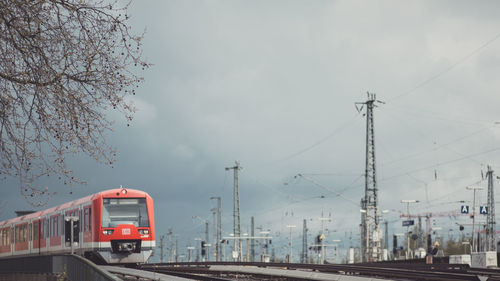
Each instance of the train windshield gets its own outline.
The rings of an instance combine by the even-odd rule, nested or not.
[[[149,227],[149,222],[146,203],[146,198],[103,198],[102,227],[115,227],[121,224],[131,224],[137,227]]]

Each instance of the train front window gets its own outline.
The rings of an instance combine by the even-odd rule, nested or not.
[[[149,227],[149,222],[146,203],[146,198],[103,198],[102,225],[102,227],[115,227],[121,224],[131,224],[137,227]]]

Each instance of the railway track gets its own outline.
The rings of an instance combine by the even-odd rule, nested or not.
[[[204,280],[223,281],[229,281],[234,279],[220,278],[208,275],[201,275],[198,273],[192,273],[176,271],[164,270],[151,271],[143,270],[132,268],[128,268],[117,266],[101,266],[101,268],[106,270],[115,275],[121,279],[125,281],[135,281],[139,280],[144,281],[148,280],[155,281],[178,281],[197,280],[206,281]]]
[[[202,263],[179,263],[145,264],[138,266],[138,269],[169,274],[178,274],[177,276],[184,274],[194,274],[205,277],[212,276],[210,280],[233,280],[231,276],[240,275],[245,275],[256,280],[328,280],[335,276],[339,277],[346,276],[357,277],[376,278],[382,280],[455,280],[500,281],[500,269],[488,269],[470,268],[466,265],[435,264],[431,265],[419,263],[392,264],[384,263],[362,264],[328,264],[324,265],[312,264],[284,263],[264,263],[256,262],[250,263],[220,262],[204,262]],[[304,277],[308,273],[310,274],[315,273],[318,279],[311,279]],[[209,280],[207,279],[194,279],[197,280]],[[324,274],[319,277],[318,273]]]

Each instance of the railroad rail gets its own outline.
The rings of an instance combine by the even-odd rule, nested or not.
[[[166,270],[152,271],[140,270],[132,268],[128,268],[117,266],[100,266],[100,268],[105,270],[113,274],[117,275],[125,280],[143,280],[166,281],[183,281],[198,280],[207,281],[211,280],[218,281],[229,281],[232,279],[226,279],[209,276],[205,276],[191,273],[174,271],[173,272]]]
[[[197,274],[204,275],[215,274],[219,276],[230,273],[234,274],[265,275],[270,278],[275,278],[280,277],[285,280],[292,280],[297,279],[306,280],[325,280],[323,276],[316,279],[303,278],[298,274],[282,274],[287,270],[297,272],[321,273],[329,275],[330,279],[336,276],[355,276],[360,278],[356,280],[363,280],[363,277],[396,280],[474,280],[481,281],[485,280],[494,281],[500,281],[500,269],[491,269],[471,268],[467,265],[434,264],[410,263],[400,264],[383,263],[361,264],[327,264],[323,265],[315,264],[281,263],[245,262],[240,263],[236,262],[209,262],[189,263],[185,262],[183,263],[174,263],[144,264],[137,267],[143,270],[162,272],[173,272]],[[255,271],[255,268],[280,269],[281,275],[275,271]]]

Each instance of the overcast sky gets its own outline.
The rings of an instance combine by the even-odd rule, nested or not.
[[[103,167],[86,158],[74,160],[72,166],[79,176],[88,180],[88,185],[69,189],[57,181],[48,182],[50,190],[59,192],[48,202],[50,206],[106,189],[122,186],[147,191],[155,200],[157,238],[171,228],[178,237],[180,246],[197,243],[194,238],[203,237],[204,223],[192,216],[213,220],[210,209],[217,206],[210,196],[222,196],[224,237],[232,233],[232,171],[224,171],[238,159],[244,169],[239,173],[242,231],[248,231],[251,216],[255,217],[256,226],[271,230],[278,248],[280,239],[285,246],[288,238],[287,225],[294,224],[295,245],[299,245],[303,219],[307,219],[311,238],[321,227],[318,217],[331,216],[328,239],[340,239],[346,248],[352,231],[352,245],[359,244],[359,201],[364,191],[365,135],[365,117],[356,110],[354,103],[366,101],[366,92],[375,93],[381,102],[375,110],[376,157],[380,208],[389,210],[390,233],[404,232],[398,212],[407,210],[400,199],[416,199],[422,202],[411,207],[412,213],[457,211],[465,199],[471,205],[472,192],[465,189],[468,185],[487,186],[481,175],[489,164],[500,174],[500,120],[498,108],[500,104],[500,1],[197,1],[179,0],[175,1],[133,1],[129,9],[133,29],[139,33],[145,29],[144,57],[155,66],[144,72],[145,80],[133,100],[138,110],[130,128],[122,118],[117,118],[115,130],[107,139],[119,150],[118,162],[113,168]],[[18,193],[14,181],[3,181],[2,185],[11,191],[4,200],[0,219],[13,216],[12,210],[31,208]],[[446,236],[450,227],[459,235],[455,223],[468,222],[465,217],[454,219],[437,219],[435,226],[441,226]],[[486,191],[478,192],[478,202],[486,203]],[[300,173],[309,178],[295,177]]]

